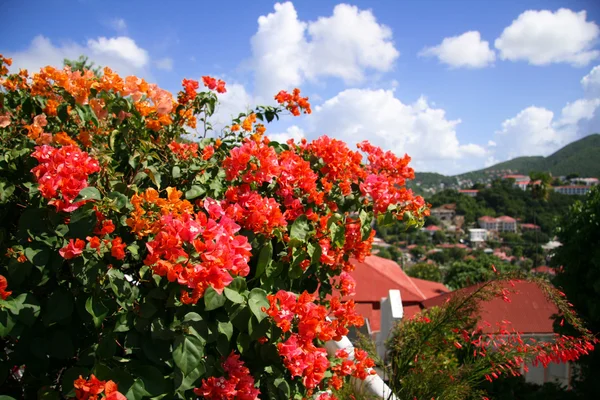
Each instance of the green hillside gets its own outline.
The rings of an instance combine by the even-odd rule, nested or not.
[[[416,177],[411,186],[431,187],[438,186],[442,183],[449,185],[456,183],[456,179],[478,181],[501,176],[507,173],[517,173],[526,175],[533,171],[541,171],[548,172],[555,176],[561,176],[576,173],[583,177],[600,177],[600,134],[593,134],[569,144],[547,157],[537,156],[520,157],[493,165],[487,168],[454,176],[446,176],[434,173],[416,173]]]

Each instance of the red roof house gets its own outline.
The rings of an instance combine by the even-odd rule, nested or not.
[[[356,282],[356,295],[352,297],[356,304],[356,309],[363,317],[368,319],[372,331],[380,331],[380,315],[381,299],[388,297],[389,290],[400,289],[405,318],[409,317],[420,311],[422,301],[449,291],[443,284],[409,277],[395,261],[372,255],[365,258],[364,263],[356,260],[351,261],[356,269],[350,273]]]
[[[512,292],[508,297],[512,300],[508,303],[501,298],[495,298],[482,303],[479,315],[481,322],[487,322],[492,325],[482,324],[483,331],[492,334],[503,321],[511,321],[510,328],[524,334],[553,334],[553,315],[558,313],[557,307],[547,299],[542,291],[535,283],[524,281],[514,283],[514,288],[506,281],[506,288]],[[424,308],[442,305],[451,294],[447,293],[426,300],[421,303]],[[478,285],[474,285],[457,291],[473,290]]]

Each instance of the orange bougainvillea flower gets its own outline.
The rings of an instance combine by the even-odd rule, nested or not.
[[[118,388],[116,383],[111,380],[110,380],[106,382],[105,387],[105,392],[106,396],[105,400],[127,400],[127,398],[122,394],[118,391]]]
[[[73,385],[75,389],[76,397],[77,400],[94,400],[98,399],[98,395],[104,391],[105,387],[105,381],[100,381],[92,374],[89,380],[84,379],[81,375],[75,380]]]
[[[5,301],[7,297],[11,295],[12,291],[7,291],[8,283],[7,279],[4,276],[0,275],[0,298]]]

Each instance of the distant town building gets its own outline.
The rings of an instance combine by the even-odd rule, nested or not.
[[[569,180],[571,181],[569,182],[576,184],[582,184],[588,186],[593,186],[598,184],[600,179],[596,178],[573,178]]]
[[[591,189],[591,187],[590,186],[582,185],[569,185],[565,186],[558,186],[554,187],[554,191],[562,194],[569,195],[584,195],[588,193]]]
[[[487,229],[475,228],[473,229],[469,229],[470,239],[472,243],[484,242],[487,238]]]
[[[436,208],[432,208],[430,211],[430,215],[440,220],[440,221],[450,223],[456,214],[455,207],[457,206],[454,204],[445,204],[441,206]]]
[[[483,216],[478,219],[479,227],[490,231],[505,232],[517,232],[517,222],[514,218],[507,216],[503,216],[495,218],[488,216]]]
[[[530,223],[523,223],[525,224],[521,224],[520,227],[522,231],[538,231],[541,229],[538,225]]]
[[[528,176],[524,175],[515,174],[511,174],[509,175],[504,175],[503,178],[504,180],[509,179],[514,179],[516,183],[520,182],[524,182],[527,181],[527,183],[530,179]]]
[[[470,197],[476,197],[479,191],[480,190],[470,189],[462,189],[458,191],[460,193]]]
[[[440,231],[443,229],[435,225],[431,225],[420,229],[420,230],[426,233],[428,233],[432,236],[436,231]]]

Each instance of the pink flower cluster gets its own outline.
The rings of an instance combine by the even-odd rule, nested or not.
[[[72,145],[57,148],[47,145],[37,146],[31,155],[39,161],[39,166],[34,167],[32,171],[39,185],[39,189],[43,197],[50,200],[49,204],[54,205],[58,211],[72,212],[82,205],[85,201],[73,202],[81,190],[88,186],[88,176],[100,170],[98,162],[76,146]]]
[[[254,387],[254,380],[249,370],[240,359],[240,356],[232,352],[222,364],[226,376],[218,377],[211,377],[202,380],[202,386],[193,390],[195,394],[209,400],[226,400],[230,399],[253,400],[257,399],[260,393],[259,389]]]
[[[178,283],[192,290],[191,294],[186,290],[182,291],[181,301],[187,304],[196,303],[210,285],[219,294],[230,284],[234,276],[247,276],[249,272],[248,262],[251,255],[251,247],[246,237],[237,234],[240,228],[230,217],[226,216],[218,202],[207,198],[204,202],[204,208],[209,215],[202,211],[196,214],[184,214],[180,216],[170,214],[160,217],[161,228],[153,240],[147,243],[148,255],[144,261],[146,265],[152,266],[154,272],[161,276],[166,276],[169,281]],[[197,252],[199,262],[194,262],[193,256]]]

